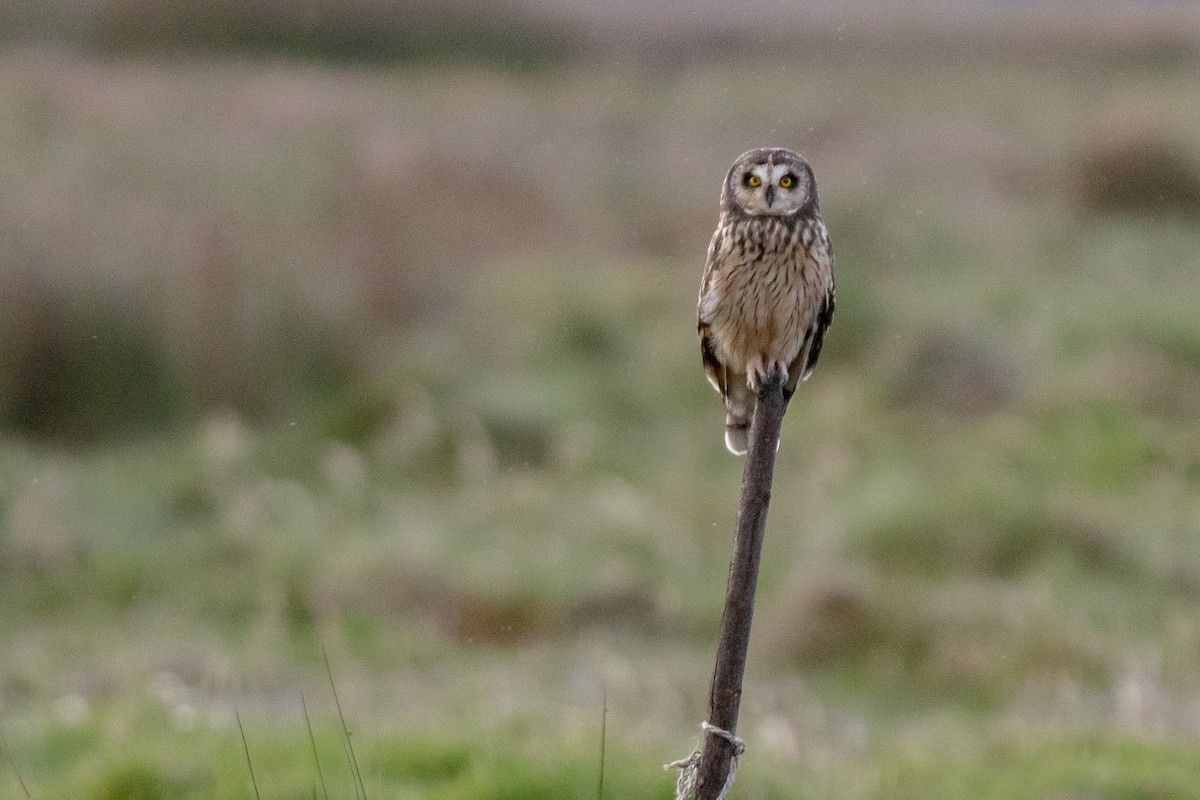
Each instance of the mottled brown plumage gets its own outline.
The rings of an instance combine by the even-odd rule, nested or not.
[[[744,454],[758,387],[773,370],[785,375],[785,398],[789,399],[800,381],[807,379],[817,361],[825,333],[832,319],[835,302],[832,248],[819,211],[815,180],[810,166],[799,154],[781,147],[750,150],[735,160],[723,184],[718,225],[710,244],[698,302],[698,325],[703,363],[709,380],[722,395],[727,409],[725,442],[731,453]]]

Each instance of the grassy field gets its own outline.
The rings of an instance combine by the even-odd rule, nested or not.
[[[760,799],[1184,800],[1200,782],[1200,36],[1187,27],[1051,25],[910,27],[893,34],[835,26],[790,48],[582,57],[532,72],[466,64],[347,64],[254,57],[114,55],[45,44],[10,45],[0,59],[0,655],[0,796],[92,800],[254,797],[236,718],[241,719],[262,798],[353,797],[332,675],[368,796],[452,800],[596,797],[603,709],[608,705],[604,797],[669,797],[674,778],[659,767],[694,748],[705,707],[742,465],[723,450],[720,402],[703,379],[694,332],[695,294],[723,172],[742,149],[772,142],[797,147],[813,161],[838,259],[839,309],[819,367],[784,421],[740,730],[748,745],[734,796]]]

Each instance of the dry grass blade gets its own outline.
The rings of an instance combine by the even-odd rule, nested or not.
[[[253,767],[252,761],[244,728],[240,718],[240,714],[235,707],[235,719],[238,727],[249,772],[256,800],[261,800],[261,797]]]
[[[5,752],[6,759],[9,763],[25,797],[31,799],[32,797],[16,763],[15,758],[5,736],[0,732],[0,745],[2,745]]]
[[[602,694],[602,709],[599,756],[598,782],[597,793],[597,800],[603,800],[604,778],[606,750],[607,697],[607,691],[605,687]]]
[[[322,645],[322,651],[325,663],[327,675],[331,688],[342,729],[344,747],[355,788],[355,797],[363,800],[367,800],[367,795],[361,773],[354,750],[349,730],[344,716],[330,664],[327,651]]]
[[[329,797],[319,757],[314,734],[304,695],[301,693],[300,697],[308,735],[319,782],[324,800],[329,800]]]

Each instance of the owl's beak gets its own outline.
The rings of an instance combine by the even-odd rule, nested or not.
[[[769,209],[772,207],[775,194],[775,187],[772,185],[770,185],[765,188],[765,193],[766,203]]]

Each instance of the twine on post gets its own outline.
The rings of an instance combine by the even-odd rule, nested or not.
[[[664,765],[665,770],[680,770],[676,783],[675,800],[687,800],[695,795],[699,774],[702,752],[699,748],[688,757]],[[725,740],[732,746],[733,752],[727,778],[718,796],[718,800],[726,800],[737,770],[740,757],[745,751],[745,742],[728,731],[704,721],[700,727],[704,732]]]

